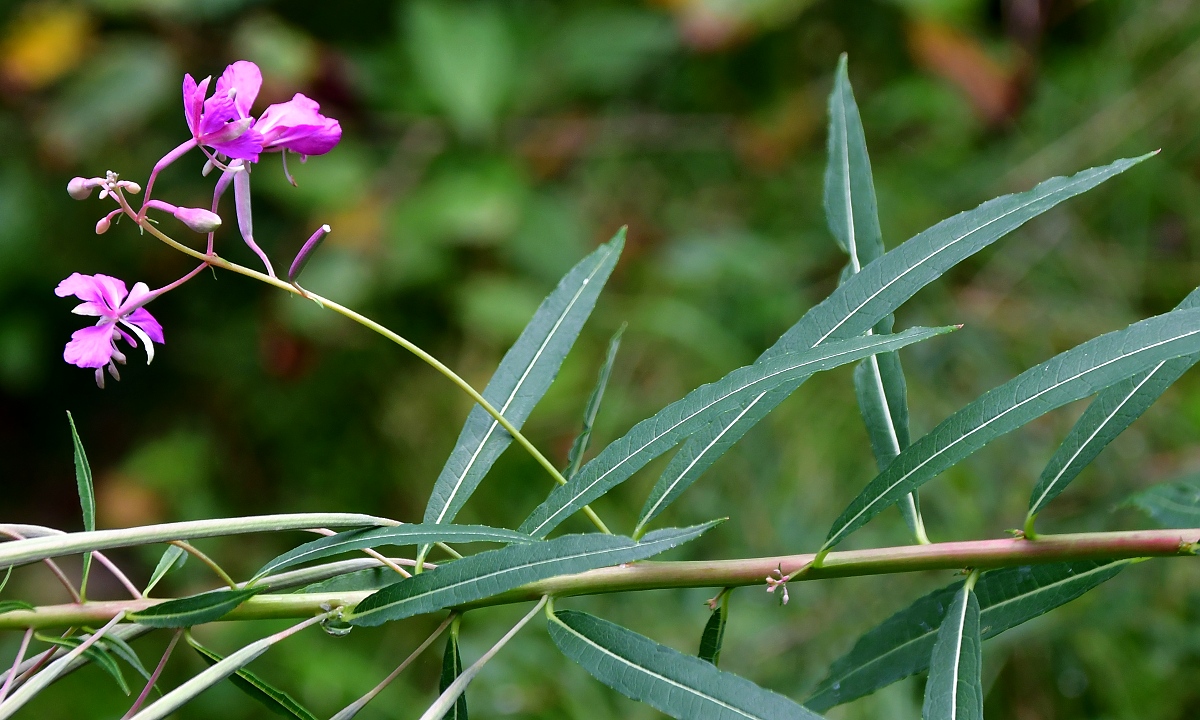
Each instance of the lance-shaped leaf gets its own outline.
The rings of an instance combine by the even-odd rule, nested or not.
[[[118,613],[109,623],[91,635],[79,645],[63,654],[18,687],[15,692],[0,703],[0,720],[7,720],[22,707],[62,676],[81,664],[83,654],[94,644],[122,620],[123,613]],[[42,660],[32,659],[28,663],[40,665]]]
[[[982,668],[979,603],[968,582],[958,590],[940,627],[931,657],[929,677],[926,686],[922,714],[923,720],[983,720],[983,693],[981,673]]]
[[[99,643],[112,654],[124,661],[146,680],[150,680],[151,675],[142,663],[140,658],[126,640],[117,633],[108,633]]]
[[[562,653],[577,663],[599,681],[629,698],[643,702],[674,718],[716,720],[767,720],[820,718],[816,714],[783,696],[765,689],[739,676],[720,670],[704,660],[686,655],[625,628],[582,612],[565,610],[556,612],[548,625],[551,637]]]
[[[81,440],[79,436],[71,412],[67,413],[72,436],[75,472],[83,519],[84,531],[95,531],[95,504],[92,472]],[[80,595],[86,597],[86,589],[92,557],[90,552],[84,552],[80,588]]]
[[[1136,158],[1119,160],[1109,165],[1086,170],[1069,177],[1057,177],[1044,181],[1030,191],[999,197],[941,222],[911,238],[845,280],[830,296],[810,310],[757,360],[761,363],[798,349],[814,347],[833,339],[857,336],[870,330],[918,291],[958,263],[1060,203],[1090,189],[1150,157],[1153,153]],[[736,411],[725,414],[692,435],[669,463],[658,483],[664,487],[685,488],[794,391],[807,378],[801,378],[775,390],[747,398]]]
[[[252,586],[236,589],[218,590],[156,604],[138,612],[129,614],[128,619],[139,624],[159,628],[178,628],[189,627],[215,621],[227,614],[251,597],[267,589],[265,586]]]
[[[123,693],[127,696],[131,694],[131,690],[118,664],[101,641],[96,641],[84,650],[83,655],[87,660],[95,664],[111,676]],[[86,641],[87,637],[74,636],[70,637],[60,637],[46,636],[39,633],[34,636],[40,641],[69,650],[79,647]]]
[[[1190,355],[1160,362],[1149,371],[1125,379],[1101,391],[1076,423],[1043,471],[1030,497],[1027,527],[1032,530],[1032,519],[1076,477],[1112,441],[1148,409],[1175,381],[1200,360],[1200,355]],[[1188,295],[1175,309],[1182,310],[1200,308],[1200,288]]]
[[[729,590],[723,594],[722,600],[712,612],[703,630],[698,653],[699,658],[714,665],[718,665],[727,621]]]
[[[255,574],[256,579],[289,567],[356,550],[388,546],[417,545],[438,542],[494,542],[509,543],[534,542],[529,536],[510,530],[479,526],[440,525],[431,523],[419,523],[380,528],[352,530],[325,537],[303,544],[271,560]]]
[[[621,338],[627,326],[624,322],[610,340],[605,359],[599,371],[598,378],[585,407],[582,429],[574,441],[568,455],[567,468],[563,477],[569,481],[578,472],[588,445],[595,420],[619,349]]]
[[[848,653],[833,663],[826,677],[804,704],[808,707],[821,711],[866,695],[927,668],[937,633],[956,594],[961,591],[964,583],[958,582],[924,596],[862,636]],[[1130,561],[1109,563],[1087,561],[1006,568],[982,573],[974,589],[980,608],[981,638],[986,639],[1041,615],[1074,599],[1119,573]]]
[[[1130,497],[1125,504],[1134,506],[1146,513],[1161,525],[1170,528],[1200,528],[1200,475],[1194,475],[1171,482],[1154,485]]]
[[[717,382],[701,386],[638,424],[585,465],[566,485],[559,486],[522,524],[519,530],[537,537],[543,537],[574,512],[628,478],[640,468],[716,417],[737,408],[744,398],[793,382],[798,378],[858,360],[876,352],[891,350],[954,330],[950,328],[912,328],[896,335],[853,338],[826,344],[819,348],[788,353],[770,362],[746,366],[733,371]],[[679,492],[677,487],[660,485],[655,487],[643,511],[639,529]]]
[[[651,557],[697,537],[718,523],[714,521],[689,528],[660,530],[649,534],[639,542],[627,537],[595,533],[563,536],[544,542],[510,546],[466,557],[396,583],[369,596],[343,618],[352,624],[369,626],[480,600],[545,578],[630,562]]]
[[[274,687],[247,669],[243,668],[229,676],[229,680],[247,695],[258,702],[275,715],[296,720],[318,720],[315,716],[287,693]],[[197,643],[189,632],[186,639],[209,667],[215,666],[225,658],[214,651]]]
[[[831,548],[882,510],[980,448],[992,440],[1056,408],[1089,395],[1120,380],[1153,368],[1162,361],[1200,351],[1200,309],[1176,310],[1093,339],[1032,368],[1008,382],[988,392],[939,424],[936,428],[906,449],[858,495],[832,526],[822,550]]]
[[[542,303],[521,335],[507,353],[482,395],[515,427],[520,428],[550,386],[589,315],[623,248],[626,233],[623,228],[610,242],[602,246],[574,267]],[[447,523],[453,519],[495,461],[513,439],[482,407],[474,406],[470,413],[451,454],[437,479],[424,515],[425,523]]]
[[[164,552],[152,573],[147,585],[143,591],[143,595],[148,595],[167,573],[183,567],[188,557],[187,553],[179,545],[169,545]]]
[[[443,663],[439,683],[439,694],[444,693],[463,672],[463,668],[457,634],[452,633],[447,642],[443,658]],[[443,715],[443,719],[456,720],[468,720],[465,692],[459,695],[447,713]]]

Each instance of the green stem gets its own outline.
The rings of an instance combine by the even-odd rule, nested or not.
[[[1134,531],[1042,536],[1037,542],[1016,538],[911,545],[864,550],[829,552],[820,566],[812,566],[813,554],[691,562],[642,562],[549,578],[466,605],[458,610],[531,601],[547,595],[559,597],[671,588],[760,586],[779,566],[786,572],[808,566],[807,571],[792,578],[792,582],[833,578],[935,570],[988,569],[1011,566],[1082,560],[1111,560],[1195,555],[1200,545],[1199,529]],[[97,624],[123,611],[137,611],[165,600],[146,599],[43,606],[33,611],[18,610],[0,614],[0,630]],[[372,592],[346,592],[255,595],[222,620],[251,620],[307,617],[328,607],[355,606]]]
[[[211,558],[207,555],[187,542],[180,540],[176,540],[169,543],[178,547],[194,557],[209,568],[220,580],[228,585],[232,589],[238,589],[239,585]]]

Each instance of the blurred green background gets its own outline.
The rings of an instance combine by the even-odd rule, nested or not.
[[[847,51],[874,165],[885,242],[890,248],[941,218],[1045,178],[1162,147],[1159,157],[1048,214],[950,273],[900,309],[898,325],[966,323],[964,331],[904,350],[915,437],[980,393],[1077,342],[1173,307],[1200,279],[1200,4],[1183,0],[881,0],[849,3],[792,0],[514,1],[108,0],[3,3],[0,14],[0,439],[4,520],[80,528],[65,410],[73,410],[96,471],[100,527],[261,512],[357,510],[416,520],[470,404],[431,369],[382,340],[314,306],[230,274],[205,274],[152,306],[168,341],[150,368],[132,360],[122,381],[97,390],[90,374],[61,362],[62,346],[80,322],[51,290],[73,270],[162,285],[188,270],[191,262],[124,224],[97,238],[90,229],[107,205],[69,200],[68,178],[113,170],[142,181],[156,160],[186,137],[179,96],[181,74],[216,75],[233,59],[255,60],[267,78],[259,106],[306,92],[343,123],[344,140],[332,154],[295,165],[296,189],[268,157],[256,177],[256,238],[282,267],[319,223],[335,229],[305,274],[306,284],[410,336],[480,387],[559,274],[625,224],[630,241],[614,277],[555,385],[525,429],[559,463],[565,458],[610,333],[630,322],[592,443],[599,447],[685,391],[750,361],[833,287],[844,259],[824,227],[821,203],[826,98],[838,54]],[[1200,564],[1173,559],[1136,566],[1075,603],[985,645],[990,718],[1194,718],[1200,715]],[[732,519],[673,558],[810,551],[875,469],[846,368],[814,379],[723,459],[660,520],[665,524]],[[721,666],[801,700],[861,632],[951,577],[945,573],[801,584],[783,609],[759,588],[737,591]],[[1146,519],[1118,505],[1131,491],[1200,467],[1200,383],[1188,375],[1042,515],[1045,532],[1143,527]],[[934,540],[994,537],[1019,524],[1034,480],[1083,406],[1056,412],[978,453],[921,494]],[[486,669],[467,694],[476,717],[652,718],[656,713],[615,695],[561,659],[535,622]],[[372,687],[434,627],[418,618],[334,639],[313,631],[283,643],[252,667],[326,717]],[[693,653],[707,614],[701,589],[569,601]],[[549,491],[548,478],[516,448],[502,458],[460,519],[514,525]],[[27,718],[118,718],[130,703],[98,669],[74,674],[25,710]],[[416,718],[435,693],[441,643],[360,715],[364,718]],[[917,677],[828,714],[833,718],[919,718],[922,681]],[[198,542],[233,571],[246,573],[302,535]],[[161,177],[158,197],[206,208],[212,191],[195,153]],[[628,531],[665,458],[595,505],[616,529]],[[263,718],[266,712],[229,685],[210,690],[178,718]],[[472,612],[464,622],[464,660],[477,658],[524,609]],[[60,603],[61,591],[40,567],[19,572],[6,596]],[[908,542],[899,513],[888,512],[852,538],[847,548]],[[202,637],[224,652],[276,625],[205,627]],[[210,588],[214,581],[194,562],[160,586],[173,594]],[[116,554],[138,581],[147,578],[161,547]],[[217,234],[220,253],[255,264],[233,229]],[[183,649],[166,673],[174,684],[203,665]],[[150,665],[167,641],[153,634],[136,645]],[[97,569],[95,595],[121,595]],[[0,658],[11,657],[17,636],[0,637]]]

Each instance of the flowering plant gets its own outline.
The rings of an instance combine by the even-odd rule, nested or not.
[[[1108,443],[1200,358],[1200,290],[1172,310],[1066,350],[986,393],[915,441],[910,440],[906,391],[898,350],[962,327],[893,329],[893,312],[921,288],[1043,212],[1138,165],[1151,155],[1121,160],[998,198],[943,221],[885,253],[865,140],[843,57],[830,95],[825,207],[830,232],[849,258],[839,286],[754,361],[670,404],[585,461],[589,438],[621,339],[614,336],[584,411],[583,427],[563,464],[554,463],[520,432],[524,422],[549,388],[622,254],[624,230],[577,263],[544,300],[482,393],[417,345],[367,317],[298,285],[300,274],[331,228],[324,224],[303,244],[282,280],[253,237],[250,176],[265,151],[306,157],[332,151],[342,128],[303,94],[252,115],[262,76],[251,62],[234,62],[215,83],[184,77],[183,101],[190,137],[154,165],[138,209],[130,202],[143,188],[113,172],[69,182],[71,197],[110,199],[118,205],[95,226],[101,234],[122,217],[199,264],[180,279],[156,290],[103,275],[71,274],[55,291],[82,301],[73,311],[98,321],[74,333],[63,354],[66,362],[93,370],[100,387],[127,359],[122,347],[142,345],[149,363],[165,334],[145,305],[212,268],[228,270],[312,301],[380,334],[435,367],[475,403],[418,523],[352,513],[307,513],[213,519],[96,531],[90,469],[82,441],[71,424],[85,532],[69,533],[27,524],[1,524],[0,569],[44,561],[59,575],[73,603],[35,606],[15,599],[0,604],[0,629],[23,631],[20,647],[0,686],[0,720],[82,663],[142,665],[130,641],[159,629],[172,633],[165,652],[124,717],[139,720],[166,717],[205,689],[230,677],[279,716],[312,719],[313,713],[245,668],[273,645],[314,624],[334,635],[420,615],[439,614],[443,622],[389,676],[332,717],[351,719],[438,637],[449,631],[439,695],[421,718],[466,717],[466,687],[513,635],[545,609],[548,633],[559,650],[606,686],[678,718],[807,718],[925,670],[924,714],[928,719],[983,717],[982,641],[1087,593],[1141,558],[1195,555],[1200,543],[1200,528],[1049,535],[1038,532],[1036,517]],[[680,528],[652,528],[659,516],[731,446],[807,380],[818,372],[853,363],[855,389],[879,472],[833,523],[824,542],[810,553],[687,562],[647,562],[708,532],[720,519]],[[918,570],[954,571],[963,577],[911,604],[863,636],[801,704],[718,667],[734,589],[755,586],[788,605],[790,583]],[[917,498],[920,488],[991,441],[1057,408],[1090,395],[1097,396],[1033,486],[1023,526],[1008,538],[932,543]],[[682,653],[622,626],[562,605],[572,596],[679,587],[712,587],[716,592],[695,654]],[[515,440],[557,485],[516,530],[453,522],[498,457]],[[268,561],[252,577],[239,581],[187,541],[193,538],[306,529],[322,536]],[[218,170],[211,209],[179,207],[151,197],[159,173],[194,148],[206,155],[206,171]],[[589,505],[677,446],[627,536],[615,534]],[[464,668],[458,642],[463,619],[492,605],[533,602],[533,608],[478,660]],[[223,656],[196,643],[189,628],[219,620],[253,621],[289,617],[298,623]],[[910,546],[835,551],[844,539],[895,504],[914,539]],[[184,598],[149,597],[156,583],[189,555],[204,563],[226,587]],[[232,183],[239,234],[262,261],[265,272],[230,263],[215,251],[221,197]],[[1134,500],[1166,524],[1186,525],[1200,513],[1200,496],[1187,485],[1157,488]],[[140,588],[103,551],[153,543],[169,544],[150,580]],[[181,636],[211,667],[153,700],[152,693]],[[130,599],[89,601],[86,586],[93,557],[121,581]],[[170,237],[151,220],[150,211],[166,212],[208,240],[203,253]],[[85,561],[78,587],[57,568],[53,558],[82,553]],[[597,532],[550,536],[576,513],[586,516]],[[69,628],[26,660],[37,628]],[[392,557],[379,550],[396,546],[415,548],[412,557]],[[459,549],[473,542],[501,546],[463,556]]]

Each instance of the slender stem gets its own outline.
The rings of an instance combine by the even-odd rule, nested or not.
[[[232,589],[238,589],[239,585],[217,563],[204,553],[185,541],[178,540],[167,543],[178,547],[194,557],[209,568],[218,578]]]
[[[508,420],[487,400],[460,376],[436,358],[407,339],[373,320],[332,300],[300,288],[278,278],[228,261],[215,254],[205,254],[180,243],[159,230],[156,226],[140,218],[132,211],[119,188],[115,196],[128,215],[146,231],[170,247],[207,264],[240,274],[313,301],[373,331],[405,349],[435,369],[469,396],[512,436],[558,484],[565,485],[567,481],[553,464]],[[598,529],[607,534],[612,533],[591,508],[585,505],[583,512]]]
[[[535,600],[545,595],[572,596],[671,588],[710,587],[735,587],[765,584],[765,578],[780,568],[793,571],[793,581],[937,570],[985,569],[1065,561],[1108,560],[1195,555],[1200,548],[1200,528],[1180,530],[1159,530],[1047,535],[1034,542],[1017,538],[1008,538],[829,552],[821,566],[812,566],[813,554],[687,562],[642,562],[599,569],[542,580],[465,605],[460,610]],[[164,601],[148,599],[140,601],[110,601],[40,607],[33,611],[16,610],[0,615],[0,630],[94,624],[125,610],[134,612]],[[221,620],[246,620],[306,617],[325,608],[353,607],[373,591],[256,595]],[[794,570],[805,567],[809,570],[797,575]]]
[[[2,687],[0,687],[0,702],[1,704],[8,693],[19,668],[24,657],[30,641],[34,632],[34,628],[30,627],[26,631],[23,637],[11,669],[8,674]]]
[[[71,581],[66,575],[59,565],[49,558],[41,560],[67,591],[76,604],[83,602],[82,594],[76,589]],[[0,533],[18,541],[27,539],[25,536],[12,530],[0,529]]]
[[[383,690],[418,657],[460,616],[452,612],[438,627],[433,633],[429,636],[391,673],[370,691],[332,717],[331,720],[350,720],[367,704]]]
[[[361,550],[365,554],[379,561],[390,569],[404,578],[410,578],[411,574],[374,549],[368,548]],[[309,531],[328,537],[337,534],[329,529],[322,528],[314,528]]]
[[[60,536],[68,534],[63,531],[39,525],[13,524],[0,524],[0,534],[5,534],[17,538],[23,539],[31,537],[54,536]],[[132,582],[119,567],[103,554],[97,551],[93,551],[93,557],[109,571],[126,589],[135,598],[141,598],[142,594]],[[12,571],[12,566],[8,566],[8,572]]]
[[[122,718],[122,720],[126,720],[134,715],[137,711],[145,702],[161,674],[177,643],[185,630],[179,629],[173,635],[158,664],[148,680],[144,688],[132,706]]]

